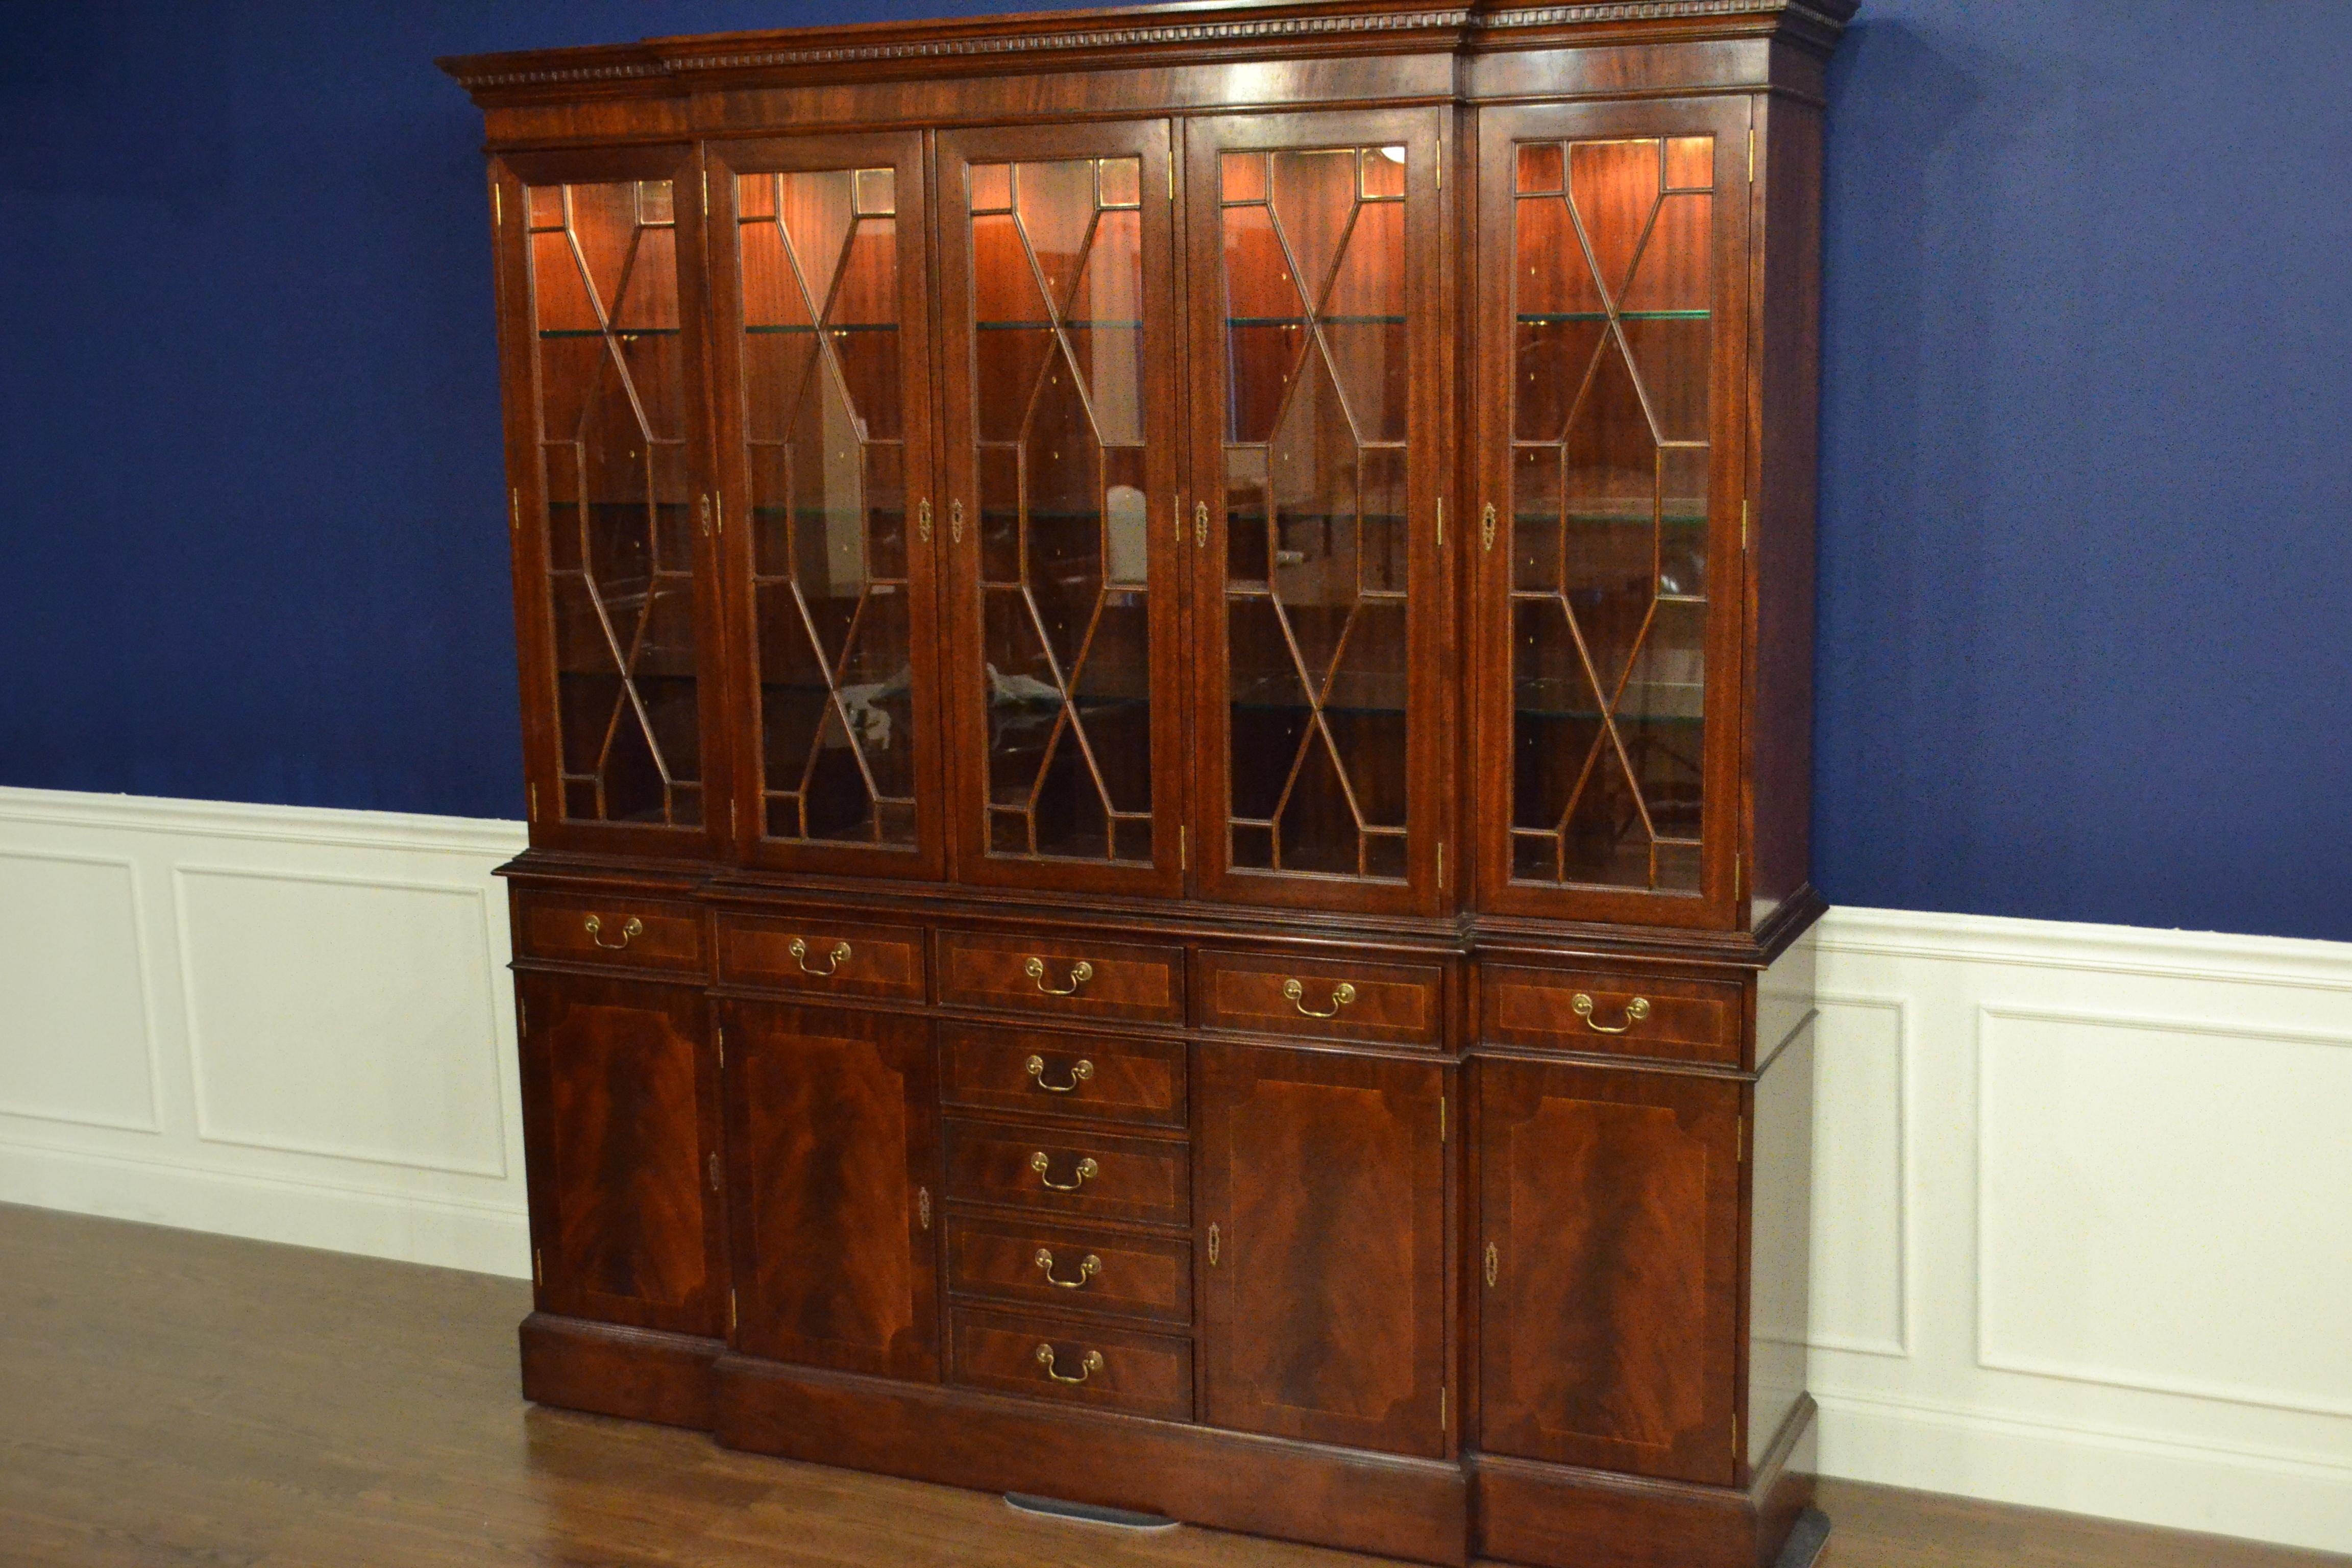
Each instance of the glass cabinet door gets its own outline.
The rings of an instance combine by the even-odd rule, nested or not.
[[[709,555],[699,477],[698,242],[692,162],[677,149],[586,155],[516,155],[498,174],[502,319],[531,826],[535,842],[658,854],[707,854],[723,822],[712,789],[717,694],[709,675]]]
[[[745,677],[738,837],[756,861],[812,869],[937,878],[944,869],[944,821],[936,726],[929,355],[920,137],[913,133],[727,145],[711,153],[716,276],[724,548]]]
[[[1181,885],[1181,704],[1157,696],[1175,690],[1179,601],[1173,541],[1177,425],[1168,125],[1156,122],[942,132],[938,147],[950,637],[953,645],[949,726],[956,739],[958,875],[986,884],[1174,892]]]
[[[1444,471],[1435,437],[1445,418],[1449,359],[1439,326],[1444,290],[1436,111],[1232,117],[1187,123],[1195,517],[1196,718],[1202,881],[1212,897],[1351,909],[1427,910],[1440,898],[1444,620],[1438,530]]]
[[[1478,735],[1482,900],[1489,908],[1661,924],[1728,924],[1738,811],[1733,699],[1738,689],[1747,118],[1741,103],[1496,110],[1483,119],[1480,571],[1483,626]]]

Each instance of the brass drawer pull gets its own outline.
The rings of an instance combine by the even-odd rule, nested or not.
[[[621,951],[626,949],[634,939],[642,934],[644,927],[640,919],[634,917],[629,918],[622,928],[619,942],[608,943],[602,939],[603,923],[598,916],[591,914],[584,919],[584,929],[595,946],[609,951]]]
[[[1080,1384],[1086,1383],[1091,1374],[1103,1369],[1104,1359],[1098,1351],[1087,1350],[1081,1358],[1081,1372],[1076,1376],[1064,1375],[1057,1371],[1055,1352],[1049,1343],[1041,1342],[1036,1348],[1035,1358],[1052,1381],[1066,1384]]]
[[[1050,1249],[1040,1247],[1032,1260],[1044,1273],[1048,1283],[1057,1288],[1067,1289],[1079,1289],[1084,1288],[1091,1278],[1097,1274],[1101,1268],[1099,1258],[1092,1254],[1086,1255],[1080,1264],[1076,1279],[1066,1279],[1056,1277],[1054,1272],[1055,1259]]]
[[[788,950],[804,973],[819,977],[831,977],[851,956],[851,946],[845,941],[837,942],[827,955],[827,967],[821,969],[814,967],[808,962],[808,947],[804,940],[795,937]]]
[[[1090,1179],[1097,1175],[1100,1168],[1093,1157],[1082,1157],[1075,1167],[1075,1181],[1067,1184],[1054,1183],[1049,1176],[1050,1159],[1045,1151],[1034,1152],[1029,1163],[1032,1170],[1039,1174],[1042,1184],[1047,1189],[1061,1192],[1076,1192]]]
[[[1048,984],[1045,979],[1046,968],[1045,959],[1032,955],[1026,962],[1024,973],[1034,981],[1041,993],[1055,995],[1075,995],[1095,974],[1090,962],[1080,961],[1070,967],[1067,986],[1058,988]]]
[[[1317,1018],[1328,1018],[1336,1016],[1343,1007],[1356,1000],[1357,993],[1352,984],[1342,982],[1334,986],[1330,995],[1330,1005],[1328,1010],[1319,1011],[1309,1007],[1303,1002],[1304,985],[1297,978],[1286,980],[1282,994],[1291,1001],[1298,1013],[1306,1016]]]
[[[1498,1249],[1495,1243],[1489,1241],[1484,1250],[1484,1271],[1486,1283],[1490,1289],[1496,1284],[1499,1271]]]
[[[1058,1085],[1047,1082],[1045,1078],[1045,1062],[1042,1056],[1033,1054],[1025,1061],[1026,1071],[1039,1089],[1048,1093],[1066,1094],[1075,1092],[1083,1082],[1091,1079],[1095,1068],[1089,1059],[1081,1058],[1070,1068],[1068,1082]]]
[[[1612,1035],[1622,1035],[1648,1016],[1652,1006],[1647,999],[1637,995],[1627,1003],[1623,1011],[1624,1022],[1614,1026],[1601,1024],[1593,1020],[1594,1001],[1589,994],[1580,992],[1571,998],[1571,1008],[1592,1031]]]

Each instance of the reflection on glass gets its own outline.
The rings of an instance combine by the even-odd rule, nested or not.
[[[1524,882],[1596,884],[1688,893],[1699,889],[1707,567],[1713,142],[1710,137],[1521,144],[1516,162],[1511,567],[1514,679],[1512,878]]]
[[[915,847],[915,731],[904,464],[894,169],[752,174],[738,177],[738,252],[742,280],[744,440],[751,482],[761,835],[771,839],[858,843],[905,850]]]
[[[1398,879],[1406,876],[1406,429],[1409,369],[1403,295],[1405,148],[1390,147],[1225,153],[1220,165],[1225,328],[1226,618],[1229,676],[1230,864],[1240,869]]]
[[[690,524],[675,234],[668,181],[533,186],[525,195],[555,669],[561,813],[566,819],[693,827],[703,820],[693,614],[694,529]]]
[[[1148,863],[1152,858],[1148,607],[1148,510],[1144,487],[1140,163],[1130,158],[972,165],[967,177],[971,232],[975,451],[987,739],[987,822],[991,854]]]

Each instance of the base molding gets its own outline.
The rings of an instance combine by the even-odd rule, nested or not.
[[[729,1354],[716,1367],[718,1439],[727,1447],[988,1491],[1020,1491],[1166,1516],[1208,1526],[1456,1566],[1467,1562],[1467,1485],[1460,1466],[1074,1409],[1045,1407],[1007,1396],[796,1367]]]
[[[712,1366],[726,1347],[717,1340],[534,1312],[520,1327],[522,1393],[532,1403],[603,1415],[706,1430],[714,1426]]]
[[[1809,1460],[1814,1409],[1805,1397],[1789,1417],[1765,1462],[1744,1490],[1659,1480],[1481,1454],[1466,1457],[1473,1481],[1476,1555],[1545,1568],[1773,1568],[1799,1520],[1813,1502],[1814,1479]]]
[[[1798,1405],[1747,1489],[1665,1482],[1475,1453],[1452,1461],[1394,1456],[1056,1405],[971,1390],[795,1366],[730,1352],[719,1341],[536,1312],[520,1325],[523,1394],[536,1404],[709,1430],[729,1448],[987,1491],[1029,1493],[1234,1531],[1463,1568],[1475,1555],[1544,1568],[1771,1568],[1812,1497],[1811,1400]]]

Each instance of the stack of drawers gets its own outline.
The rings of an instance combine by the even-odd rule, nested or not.
[[[948,932],[940,936],[941,1002],[1025,1015],[1019,1026],[943,1021],[939,1032],[945,1189],[945,1266],[949,1301],[948,1375],[951,1382],[1181,1421],[1194,1418],[1194,1304],[1186,1047],[1181,1038],[1110,1032],[1107,1025],[1182,1025],[1184,956],[1181,948],[1096,942],[1067,953],[987,935]]]

